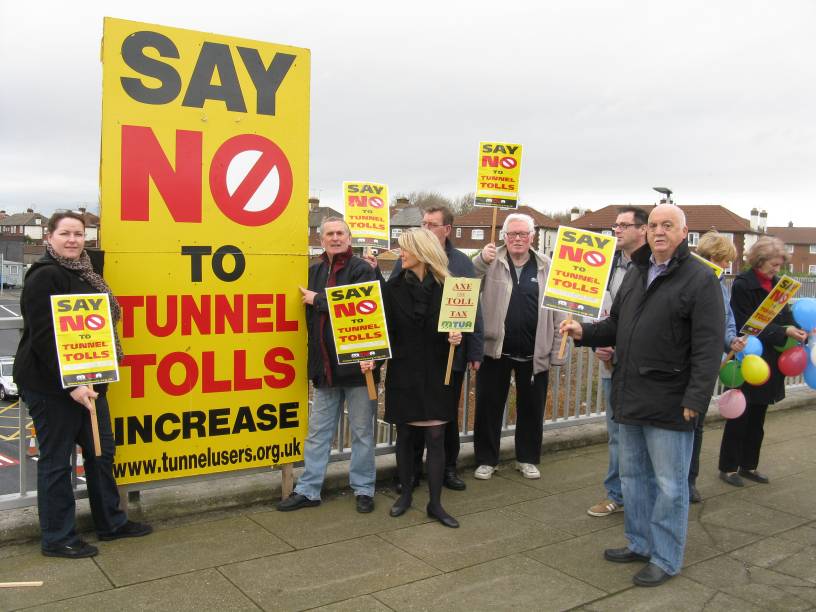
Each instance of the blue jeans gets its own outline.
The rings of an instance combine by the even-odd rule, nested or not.
[[[620,424],[620,468],[623,494],[626,501],[624,517],[625,534],[631,551],[644,555],[651,555],[651,561],[670,575],[678,574],[682,565],[687,532],[689,501],[688,486],[688,476],[693,444],[693,431],[680,431],[663,429],[646,425],[630,425]]]
[[[319,500],[331,452],[331,445],[341,416],[344,399],[347,405],[350,431],[352,436],[349,481],[355,495],[374,496],[376,475],[374,431],[373,427],[377,400],[369,400],[366,386],[354,387],[339,387],[315,388],[308,426],[308,434],[304,444],[304,458],[305,468],[296,485],[295,492],[303,495],[311,500]]]
[[[607,498],[619,505],[623,505],[623,499],[619,468],[619,424],[612,419],[613,413],[611,402],[611,393],[612,383],[611,378],[601,378],[603,394],[605,399],[606,419],[608,435],[608,469],[604,484],[607,494]]]

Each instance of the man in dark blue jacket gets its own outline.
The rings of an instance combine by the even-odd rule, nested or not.
[[[608,549],[603,554],[609,562],[648,562],[632,579],[637,586],[658,586],[681,571],[688,524],[688,474],[692,454],[695,419],[707,411],[720,366],[721,340],[724,335],[724,309],[719,283],[706,265],[689,255],[685,216],[679,207],[665,203],[652,209],[647,226],[647,244],[632,253],[632,262],[613,303],[609,318],[591,325],[565,320],[560,329],[587,346],[615,346],[617,361],[612,380],[612,403],[615,420],[620,426],[620,472],[625,503],[624,524],[628,547]]]
[[[369,399],[365,380],[359,364],[338,365],[325,290],[330,287],[376,280],[376,276],[370,265],[358,257],[352,255],[350,229],[340,217],[327,217],[321,224],[321,241],[324,251],[319,260],[309,268],[308,289],[301,288],[303,302],[307,308],[308,350],[308,375],[314,386],[313,401],[309,417],[308,434],[304,444],[304,470],[292,494],[276,506],[279,511],[289,511],[321,504],[320,494],[331,452],[331,447],[344,402],[347,406],[352,442],[349,481],[356,497],[357,512],[368,513],[374,510],[374,491],[376,476],[375,462],[374,419],[377,401]],[[379,368],[374,371],[376,381],[379,375]]]

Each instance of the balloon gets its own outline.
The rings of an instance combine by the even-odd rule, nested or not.
[[[763,346],[761,341],[756,336],[747,336],[746,346],[741,352],[737,354],[737,358],[741,360],[748,355],[762,355],[763,351]]]
[[[808,333],[814,328],[816,328],[816,298],[799,298],[794,304],[792,308],[793,315],[800,328],[805,329]]]
[[[725,387],[733,388],[741,386],[745,382],[742,374],[740,370],[740,363],[736,361],[729,361],[721,367],[719,376],[720,380]]]
[[[787,337],[785,343],[779,346],[774,346],[774,349],[779,352],[784,352],[784,351],[793,347],[799,343],[793,338]],[[792,326],[784,326],[787,328]]]
[[[770,377],[770,368],[767,362],[757,355],[746,355],[743,360],[741,366],[741,372],[746,382],[755,386],[760,386],[766,383]]]
[[[807,366],[804,372],[804,380],[807,385],[812,389],[816,389],[816,366],[812,363]]]
[[[721,416],[726,419],[733,419],[742,415],[746,407],[746,400],[743,393],[738,389],[730,389],[722,394],[718,400],[718,406]]]
[[[798,376],[803,373],[809,362],[807,351],[802,346],[796,346],[785,351],[779,356],[778,365],[779,371],[786,376]]]
[[[814,345],[811,349],[810,358],[811,362],[815,367],[816,365],[816,344],[814,344]]]

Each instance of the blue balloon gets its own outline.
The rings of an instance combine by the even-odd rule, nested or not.
[[[816,298],[801,298],[796,301],[792,308],[793,315],[799,327],[810,333],[816,326]]]
[[[809,362],[803,374],[804,380],[807,385],[812,389],[816,389],[816,366],[811,362]]]
[[[763,346],[761,341],[756,336],[747,336],[747,341],[744,350],[737,354],[737,359],[741,361],[746,355],[756,355],[761,356],[763,352]]]

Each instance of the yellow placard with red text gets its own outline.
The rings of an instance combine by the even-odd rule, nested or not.
[[[308,174],[310,53],[307,49],[142,23],[105,18],[102,55],[101,221],[104,227],[105,276],[122,306],[121,339],[125,355],[120,365],[121,382],[109,391],[113,430],[117,448],[114,473],[120,484],[208,474],[299,461],[307,428],[306,331],[299,287],[306,285],[308,262]]]
[[[616,237],[564,226],[559,226],[543,298],[542,307],[562,311],[596,319],[601,315],[604,295],[607,286],[615,251]]]
[[[51,296],[51,306],[54,331],[61,378],[63,388],[119,381],[119,375],[113,325],[108,293],[100,294],[72,294]]]
[[[470,333],[474,331],[478,305],[481,280],[467,277],[447,277],[444,284],[441,307],[439,317],[438,332],[457,331],[464,333]]]
[[[477,174],[477,185],[475,193],[475,204],[479,206],[515,209],[519,204],[519,183],[521,167],[522,145],[500,142],[479,142],[479,148]]]
[[[391,355],[389,337],[379,280],[368,282],[325,288],[338,363],[343,364],[356,363],[361,361],[389,359]]]
[[[760,334],[765,328],[782,310],[787,303],[795,294],[801,286],[800,282],[785,275],[783,275],[768,295],[749,318],[739,331],[739,335],[750,335],[755,336]]]
[[[343,188],[345,207],[345,219],[351,231],[352,241],[352,246],[361,247],[372,247],[380,249],[390,249],[390,215],[387,185],[368,182],[343,182]]]

